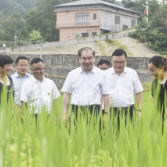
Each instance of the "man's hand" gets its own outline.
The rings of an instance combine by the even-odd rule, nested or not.
[[[63,100],[63,120],[64,122],[67,118],[67,114],[68,108],[70,101],[70,94],[65,92],[64,91]]]

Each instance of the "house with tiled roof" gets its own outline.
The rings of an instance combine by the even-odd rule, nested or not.
[[[71,40],[81,37],[89,37],[91,36],[103,34],[115,31],[119,31],[127,29],[133,27],[137,24],[137,20],[140,16],[140,13],[137,12],[132,10],[103,1],[99,0],[78,0],[80,1],[76,1],[68,3],[57,5],[55,6],[56,8],[55,12],[57,12],[57,17],[56,28],[60,30],[60,41],[64,41]]]

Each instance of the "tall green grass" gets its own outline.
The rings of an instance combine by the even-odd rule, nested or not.
[[[72,116],[71,123],[67,124],[57,117],[56,111],[52,110],[49,117],[44,108],[39,118],[37,124],[35,118],[30,113],[28,108],[23,114],[24,123],[22,123],[20,113],[13,106],[12,102],[6,103],[4,100],[0,107],[0,167],[149,167],[167,167],[167,157],[166,159],[167,151],[167,124],[165,120],[163,136],[162,133],[162,123],[161,116],[157,111],[155,106],[150,102],[150,93],[144,91],[144,101],[141,119],[134,117],[134,121],[132,122],[128,119],[126,124],[123,116],[121,119],[119,132],[118,129],[116,119],[108,117],[104,129],[102,128],[99,132],[99,125],[95,117],[92,117],[90,123],[87,123],[87,118],[80,116],[74,126],[74,116]],[[62,116],[62,97],[59,98],[60,116]],[[101,115],[98,119],[102,117]]]

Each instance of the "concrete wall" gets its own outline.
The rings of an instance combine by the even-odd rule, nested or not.
[[[107,35],[103,35],[92,37],[84,38],[75,40],[71,40],[62,42],[50,42],[42,44],[43,49],[44,48],[51,47],[56,47],[69,45],[73,45],[83,43],[98,41],[108,39],[114,39],[128,36],[131,32],[135,31],[134,28],[133,30],[129,30],[117,33]],[[0,48],[0,54],[4,53],[7,54],[13,54],[11,53],[15,51],[20,52],[18,51],[33,50],[38,49],[40,50],[41,45],[39,44],[31,44],[33,45],[20,46],[14,47]]]
[[[46,66],[46,76],[54,81],[60,90],[62,87],[66,77],[70,71],[80,66],[80,64],[78,60],[78,56],[76,55],[43,55],[42,57]],[[152,80],[152,76],[149,74],[148,69],[148,64],[149,58],[141,58],[143,57],[137,58],[129,57],[128,60],[127,66],[131,68],[136,70],[139,76],[141,82],[151,82]],[[106,59],[110,61],[111,61],[111,57],[107,56],[96,56],[95,66],[97,63],[100,59]],[[40,55],[24,55],[27,56],[30,60],[30,61],[35,57],[40,57]],[[19,55],[11,55],[12,59],[15,61],[16,59]]]
[[[103,23],[102,22],[103,27],[101,28],[110,30],[115,31],[119,31],[123,30],[123,25],[125,25],[129,27],[127,28],[131,28],[131,21],[132,19],[135,20],[135,21],[137,25],[137,18],[135,17],[132,16],[134,15],[129,16],[122,14],[118,13],[114,13],[110,11],[102,10],[101,11],[101,20]],[[120,18],[120,24],[115,24],[115,16],[119,16]]]

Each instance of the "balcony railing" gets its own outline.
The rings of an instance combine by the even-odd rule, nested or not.
[[[84,26],[100,26],[100,22],[102,21],[98,20],[92,21],[87,20],[85,21],[81,21],[67,22],[56,22],[56,27],[69,27]]]

